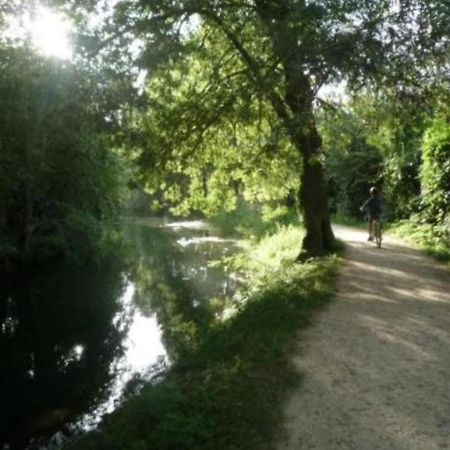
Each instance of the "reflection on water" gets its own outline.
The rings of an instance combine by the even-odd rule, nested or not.
[[[0,425],[0,443],[8,442],[12,448],[24,448],[26,442],[33,436],[43,434],[49,435],[108,396],[108,387],[111,381],[110,363],[123,352],[123,340],[127,330],[126,324],[120,328],[114,326],[112,320],[121,307],[117,301],[125,287],[120,267],[112,265],[104,267],[94,266],[86,268],[54,267],[32,272],[23,271],[12,276],[1,278],[0,303],[0,352],[2,363],[0,379],[2,418]]]
[[[225,298],[233,292],[235,281],[225,276],[221,269],[208,267],[208,262],[233,252],[234,242],[216,237],[203,221],[165,224],[161,221],[142,219],[126,224],[125,233],[132,249],[132,258],[113,258],[82,267],[47,267],[36,272],[26,271],[10,276],[0,277],[0,353],[2,364],[0,387],[2,418],[0,425],[0,450],[7,443],[12,450],[28,448],[63,448],[66,436],[95,427],[105,414],[114,410],[123,398],[136,392],[145,380],[157,375],[192,344],[195,333],[201,333],[219,314]],[[132,261],[126,267],[122,260]]]
[[[113,319],[115,326],[124,331],[124,338],[122,344],[123,351],[117,355],[115,360],[111,366],[113,376],[110,384],[108,397],[104,401],[97,404],[93,411],[90,411],[74,424],[71,428],[77,432],[84,432],[95,428],[99,423],[104,415],[112,412],[120,402],[126,392],[128,386],[145,381],[162,372],[166,364],[166,353],[161,340],[161,331],[154,315],[145,318],[133,302],[135,290],[133,283],[128,280],[124,294],[120,300],[121,308]]]
[[[158,222],[142,219],[127,227],[128,239],[137,250],[138,257],[134,271],[135,295],[133,300],[144,314],[154,314],[162,329],[162,339],[170,360],[176,358],[190,347],[193,341],[193,334],[201,332],[213,322],[221,306],[225,304],[223,300],[233,292],[236,281],[225,275],[222,269],[209,266],[209,262],[232,253],[235,247],[235,241],[223,239],[216,236],[216,232],[205,223],[200,221],[167,223]]]
[[[134,313],[125,344],[126,352],[124,359],[126,366],[142,372],[148,369],[149,362],[155,361],[166,353],[161,341],[161,331],[157,323],[155,315],[148,317],[144,316],[138,309],[134,309]],[[133,284],[129,284],[127,293],[131,303],[135,289]]]

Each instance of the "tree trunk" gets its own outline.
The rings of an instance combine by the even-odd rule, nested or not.
[[[296,261],[304,261],[311,257],[320,256],[333,251],[335,244],[335,240],[331,225],[328,204],[328,196],[323,164],[322,141],[317,130],[312,105],[313,99],[308,78],[301,74],[286,71],[286,101],[295,119],[290,121],[288,127],[292,142],[297,148],[302,158],[302,172],[300,178],[299,205],[302,216],[306,234],[302,242],[302,246]]]
[[[331,227],[327,191],[322,163],[319,158],[321,141],[314,125],[311,125],[307,141],[297,142],[302,155],[303,167],[300,186],[299,197],[300,208],[303,218],[305,229],[305,235],[302,242],[302,247],[296,261],[303,261],[311,257],[323,255],[333,250],[335,242],[334,234]]]

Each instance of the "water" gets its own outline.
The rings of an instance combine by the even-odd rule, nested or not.
[[[0,447],[14,449],[37,448],[44,449],[63,448],[66,441],[74,434],[94,428],[105,414],[114,410],[124,398],[138,392],[144,381],[163,375],[168,366],[189,347],[189,332],[205,326],[223,312],[226,298],[232,294],[236,284],[235,279],[218,268],[209,267],[208,262],[232,253],[236,242],[221,238],[203,222],[186,222],[166,223],[160,220],[141,219],[127,222],[125,232],[132,254],[110,257],[83,267],[60,266],[48,267],[0,278],[0,354],[1,358],[0,385],[2,420],[0,424]]]

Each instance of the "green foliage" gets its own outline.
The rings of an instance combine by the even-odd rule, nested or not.
[[[323,158],[320,137],[317,133],[314,108],[320,88],[328,83],[348,81],[352,87],[366,85],[414,85],[410,80],[427,79],[429,65],[444,56],[446,16],[437,4],[419,0],[392,6],[389,2],[343,1],[302,2],[287,0],[244,2],[234,4],[206,1],[175,2],[166,0],[138,1],[119,3],[116,8],[115,27],[129,31],[130,40],[141,38],[144,48],[139,63],[150,71],[148,112],[137,127],[146,129],[147,139],[141,139],[144,149],[137,157],[149,190],[159,191],[178,214],[198,209],[212,216],[221,208],[232,211],[239,193],[250,201],[263,197],[282,198],[292,189],[301,189],[301,211],[315,220],[304,220],[308,232],[303,244],[305,254],[320,254],[335,238],[328,232],[329,218],[322,166]],[[368,149],[369,142],[364,138],[353,143],[362,152]],[[274,146],[270,139],[279,129],[282,141]],[[315,170],[309,170],[313,160],[316,165]],[[313,226],[320,222],[328,224],[321,227]]]
[[[144,115],[137,114],[136,121],[137,134],[142,133],[142,144],[136,150],[135,160],[140,165],[142,178],[148,192],[157,197],[164,206],[171,208],[171,213],[186,214],[190,211],[201,211],[209,216],[215,215],[223,210],[232,211],[236,206],[237,199],[242,197],[249,202],[261,202],[285,198],[292,189],[297,190],[300,167],[299,157],[293,149],[266,100],[249,86],[245,68],[218,31],[206,27],[190,37],[190,53],[166,66],[153,71],[147,83],[146,92],[150,106]],[[224,51],[228,55],[225,65],[223,59]]]
[[[278,203],[251,204],[239,198],[235,209],[231,211],[221,211],[210,219],[212,223],[216,226],[226,235],[236,235],[248,238],[253,237],[260,238],[266,234],[275,232],[281,225],[294,224],[298,224],[299,218],[296,208]]]
[[[441,90],[425,99],[420,91],[404,92],[399,88],[395,92],[387,88],[376,95],[366,94],[346,105],[350,112],[345,113],[352,119],[350,125],[345,121],[333,119],[332,123],[322,120],[324,140],[328,153],[328,165],[332,179],[341,176],[344,184],[353,178],[357,178],[361,171],[355,161],[340,160],[349,146],[349,130],[355,130],[371,144],[379,148],[384,163],[379,166],[378,178],[387,204],[385,210],[385,219],[390,220],[401,217],[410,218],[399,225],[394,225],[393,230],[435,256],[446,259],[450,245],[450,221],[449,217],[450,191],[450,133],[445,96]],[[333,113],[339,119],[344,113]],[[363,163],[367,163],[368,159],[364,154]],[[437,111],[432,119],[433,109]],[[323,119],[331,115],[323,114]],[[355,192],[352,198],[358,198]]]
[[[385,202],[385,218],[389,220],[408,217],[419,210],[419,196],[421,192],[421,182],[420,177],[422,154],[422,140],[428,117],[432,112],[432,105],[436,103],[438,96],[427,95],[426,90],[408,89],[403,86],[387,87],[374,92],[367,90],[360,94],[337,111],[331,113],[327,111],[321,114],[321,128],[327,153],[327,162],[332,191],[334,191],[337,202],[337,211],[346,215],[358,215],[357,206],[367,194],[369,185],[374,184],[380,188]],[[348,189],[348,195],[341,199]]]
[[[122,167],[118,155],[111,150],[112,144],[105,134],[112,129],[105,121],[105,112],[96,100],[95,85],[90,74],[69,64],[45,59],[26,47],[10,47],[2,46],[0,52],[2,69],[0,77],[0,94],[2,101],[0,108],[0,228],[3,238],[2,255],[42,261],[55,256],[68,255],[79,258],[93,251],[101,241],[106,223],[116,217],[123,188],[121,177]]]
[[[446,237],[450,242],[450,131],[450,125],[449,118],[441,115],[434,118],[431,124],[427,129],[424,136],[423,145],[421,174],[422,192],[422,206],[424,215],[428,221],[434,224],[442,224],[446,223],[447,227]]]
[[[296,244],[299,239],[299,229],[295,226],[280,227],[277,233],[265,237],[255,246],[248,252],[248,260],[245,265],[251,272],[254,271],[259,274],[264,273],[265,276],[256,278],[264,280],[273,270],[279,270],[286,265],[291,266],[290,262],[296,257]]]
[[[375,93],[368,93],[354,102],[355,113],[360,116],[365,125],[365,131],[368,142],[378,148],[383,158],[383,166],[379,174],[379,180],[385,202],[385,217],[391,219],[407,217],[418,208],[416,200],[420,190],[420,183],[419,179],[421,144],[423,129],[423,123],[429,108],[422,92],[406,88],[400,85],[393,88],[386,87]]]
[[[344,215],[337,213],[339,214],[333,214],[332,217],[332,223],[337,224],[355,227],[359,228],[363,228],[365,231],[367,228],[367,224],[365,219],[364,221],[361,215],[357,218],[351,217]]]
[[[450,262],[450,221],[439,224],[432,225],[423,222],[419,216],[415,216],[409,220],[401,221],[392,225],[389,229],[389,232],[397,235],[405,239],[412,244],[422,249],[432,256],[440,260]]]
[[[368,192],[371,185],[378,184],[382,168],[382,155],[378,148],[368,143],[368,136],[363,119],[354,111],[339,110],[332,112],[324,112],[320,117],[320,126],[323,137],[326,156],[326,163],[329,181],[329,188],[332,201],[331,207],[333,211],[346,216],[355,217],[362,216],[359,209],[368,196]]]
[[[299,327],[307,325],[311,316],[330,296],[336,264],[335,257],[300,265],[293,263],[293,243],[298,240],[299,229],[287,228],[249,249],[244,257],[246,267],[251,269],[251,275],[235,301],[234,312],[226,321],[216,321],[204,332],[196,335],[197,343],[191,351],[175,362],[165,377],[150,385],[106,420],[100,431],[84,437],[71,448],[87,450],[172,449],[184,450],[219,449],[271,449],[273,444],[273,438],[282,418],[282,407],[289,389],[299,381],[290,363],[289,354]]]

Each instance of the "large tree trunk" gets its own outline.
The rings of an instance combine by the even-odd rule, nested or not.
[[[303,239],[301,250],[297,258],[298,261],[302,261],[314,256],[319,256],[327,253],[333,250],[335,241],[334,235],[331,227],[327,191],[323,167],[320,160],[321,152],[321,141],[314,124],[310,124],[309,135],[304,139],[297,139],[297,144],[301,152],[303,164],[299,196],[299,202],[305,228],[305,235]]]
[[[302,170],[300,178],[299,204],[305,229],[305,234],[297,261],[302,261],[311,257],[324,255],[334,249],[335,240],[331,225],[328,204],[328,196],[323,164],[322,141],[317,129],[313,111],[313,96],[309,78],[298,71],[297,67],[286,61],[285,68],[285,101],[293,115],[287,125],[292,142],[297,148],[302,158]]]

